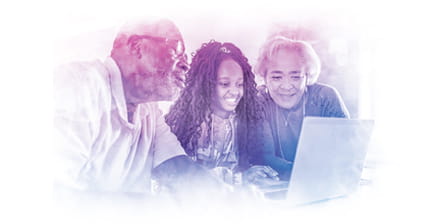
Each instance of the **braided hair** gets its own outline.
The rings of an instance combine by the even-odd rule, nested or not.
[[[238,123],[236,132],[240,159],[239,163],[242,168],[248,166],[248,162],[249,150],[255,150],[252,148],[257,147],[254,140],[257,139],[256,124],[263,118],[263,110],[257,99],[258,93],[254,79],[254,75],[247,59],[238,47],[231,43],[222,43],[212,40],[210,42],[202,44],[201,48],[194,53],[190,69],[187,74],[186,81],[186,85],[177,101],[172,105],[169,112],[165,118],[166,122],[174,133],[189,156],[195,156],[199,139],[203,130],[201,125],[204,121],[207,128],[206,132],[208,137],[206,141],[209,145],[209,138],[211,130],[211,102],[217,83],[217,71],[222,61],[226,59],[231,59],[239,64],[243,72],[243,85],[244,93],[235,110]]]

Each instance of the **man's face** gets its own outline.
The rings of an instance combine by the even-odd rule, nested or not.
[[[139,50],[139,54],[133,55],[135,63],[135,73],[128,79],[130,98],[131,98],[138,103],[150,101],[158,101],[173,100],[184,86],[185,74],[188,70],[187,57],[185,53],[184,45],[182,40],[166,40],[162,38],[146,37],[146,45],[140,45]]]
[[[274,102],[281,107],[288,109],[293,108],[302,98],[306,85],[306,77],[305,68],[298,53],[285,49],[281,49],[272,56],[266,68],[265,83]]]

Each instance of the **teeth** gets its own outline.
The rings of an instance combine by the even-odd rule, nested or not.
[[[224,99],[227,101],[233,103],[234,103],[238,100],[235,98],[230,98],[228,99]]]

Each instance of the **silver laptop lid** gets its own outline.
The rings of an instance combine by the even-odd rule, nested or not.
[[[346,195],[356,190],[359,183],[368,146],[374,123],[373,120],[363,120],[339,118],[306,117],[303,122],[297,150],[294,162],[291,178],[288,189],[287,198],[291,204],[302,204],[329,199]]]

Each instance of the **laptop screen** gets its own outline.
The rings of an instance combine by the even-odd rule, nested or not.
[[[287,194],[287,198],[291,204],[301,204],[330,199],[346,195],[356,190],[360,179],[374,122],[371,120],[365,120],[338,118],[310,117],[305,117],[303,123],[293,168]]]

